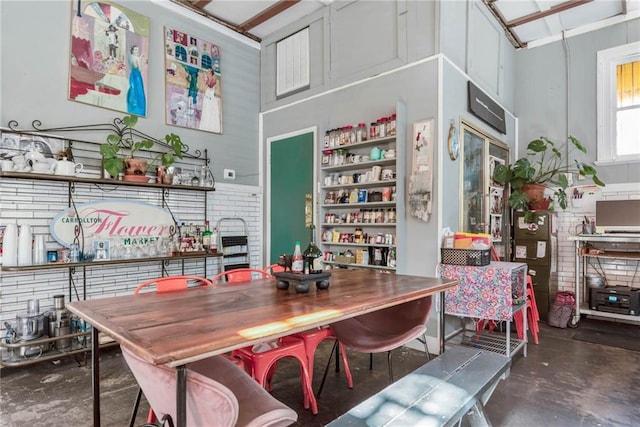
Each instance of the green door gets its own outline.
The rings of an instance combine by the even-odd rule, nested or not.
[[[289,254],[293,253],[295,241],[299,239],[303,252],[308,244],[310,236],[310,231],[305,225],[305,203],[307,196],[313,194],[314,132],[310,132],[270,142],[270,189],[270,263],[277,263],[278,256],[283,253]]]

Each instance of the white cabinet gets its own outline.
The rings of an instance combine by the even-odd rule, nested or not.
[[[321,219],[320,247],[324,253],[325,264],[337,266],[395,270],[397,253],[397,236],[396,232],[397,210],[398,179],[396,139],[395,135],[345,145],[324,151],[321,170]]]

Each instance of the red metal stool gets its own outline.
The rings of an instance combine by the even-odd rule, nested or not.
[[[318,413],[317,403],[312,388],[306,349],[304,343],[301,339],[291,336],[286,336],[281,338],[276,342],[277,346],[262,352],[258,351],[254,351],[254,347],[247,347],[234,351],[233,354],[242,358],[247,369],[251,376],[262,386],[268,389],[270,373],[279,359],[286,357],[294,357],[299,361],[301,368],[301,374],[304,397],[304,406],[307,410],[311,405],[311,410],[314,415]]]
[[[311,330],[291,335],[304,341],[308,363],[309,375],[311,381],[313,381],[315,351],[320,343],[327,339],[337,339],[329,327],[322,327]],[[353,389],[353,379],[348,365],[346,353],[344,345],[340,343],[340,350],[345,372],[348,387]],[[278,264],[271,264],[263,269],[268,273],[281,272],[286,271],[284,267]],[[273,367],[267,376],[267,382],[270,386],[274,371]],[[338,364],[335,369],[338,370]]]
[[[539,336],[538,338],[539,328],[538,322],[539,320],[539,315],[535,298],[531,276],[527,276],[527,306],[526,308],[527,322],[532,334],[533,338],[535,344],[539,344]],[[523,329],[523,316],[522,311],[518,311],[513,318],[515,324],[519,339],[523,339],[525,331]]]
[[[315,351],[321,342],[327,339],[337,340],[332,330],[328,327],[322,327],[313,330],[295,334],[292,336],[302,339],[305,345],[307,355],[309,370],[310,379],[313,380],[314,362],[315,356]],[[344,367],[348,388],[353,388],[353,378],[348,364],[346,350],[344,345],[338,341],[340,349],[339,349]],[[337,364],[336,371],[339,369]]]
[[[304,398],[304,406],[306,410],[310,405],[313,415],[318,414],[317,403],[312,388],[306,351],[304,342],[299,338],[292,336],[286,336],[266,344],[264,351],[256,350],[256,346],[246,347],[233,351],[232,356],[241,358],[245,366],[245,370],[262,386],[271,391],[271,381],[277,360],[286,357],[292,357],[298,360],[301,366],[301,375]],[[223,272],[215,276],[212,280],[213,284],[224,278],[229,283],[248,281],[252,280],[255,274],[263,278],[270,278],[274,277],[267,271],[251,268],[241,268]]]

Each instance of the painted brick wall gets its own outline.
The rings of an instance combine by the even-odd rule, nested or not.
[[[64,294],[67,302],[70,294],[73,300],[81,299],[86,295],[87,299],[130,294],[138,283],[163,274],[161,264],[157,262],[145,262],[141,259],[141,263],[88,267],[84,276],[81,267],[72,272],[65,268],[20,272],[0,271],[0,322],[4,331],[4,322],[15,323],[16,314],[25,313],[27,300],[35,298],[39,299],[41,312],[53,308],[53,295]],[[218,183],[215,192],[206,193],[171,189],[166,197],[166,203],[179,221],[199,223],[204,222],[205,202],[207,210],[207,218],[213,227],[220,218],[242,218],[246,221],[249,238],[249,250],[252,267],[262,267],[262,197],[259,187]],[[3,178],[0,182],[0,226],[8,223],[31,224],[34,235],[42,234],[46,236],[48,249],[61,247],[49,234],[49,223],[56,214],[68,206],[68,187],[66,183],[58,182],[22,180]],[[87,184],[77,184],[73,199],[76,204],[88,201],[115,198],[142,200],[162,206],[162,192],[158,189],[138,187],[95,186]],[[167,274],[191,273],[211,277],[220,271],[220,261],[216,259],[198,260],[173,261],[166,267]]]

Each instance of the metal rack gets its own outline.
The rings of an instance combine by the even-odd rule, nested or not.
[[[222,254],[221,271],[227,271],[239,268],[250,268],[250,262],[249,241],[247,225],[244,219],[237,217],[220,218],[215,225],[218,231],[218,251]]]

